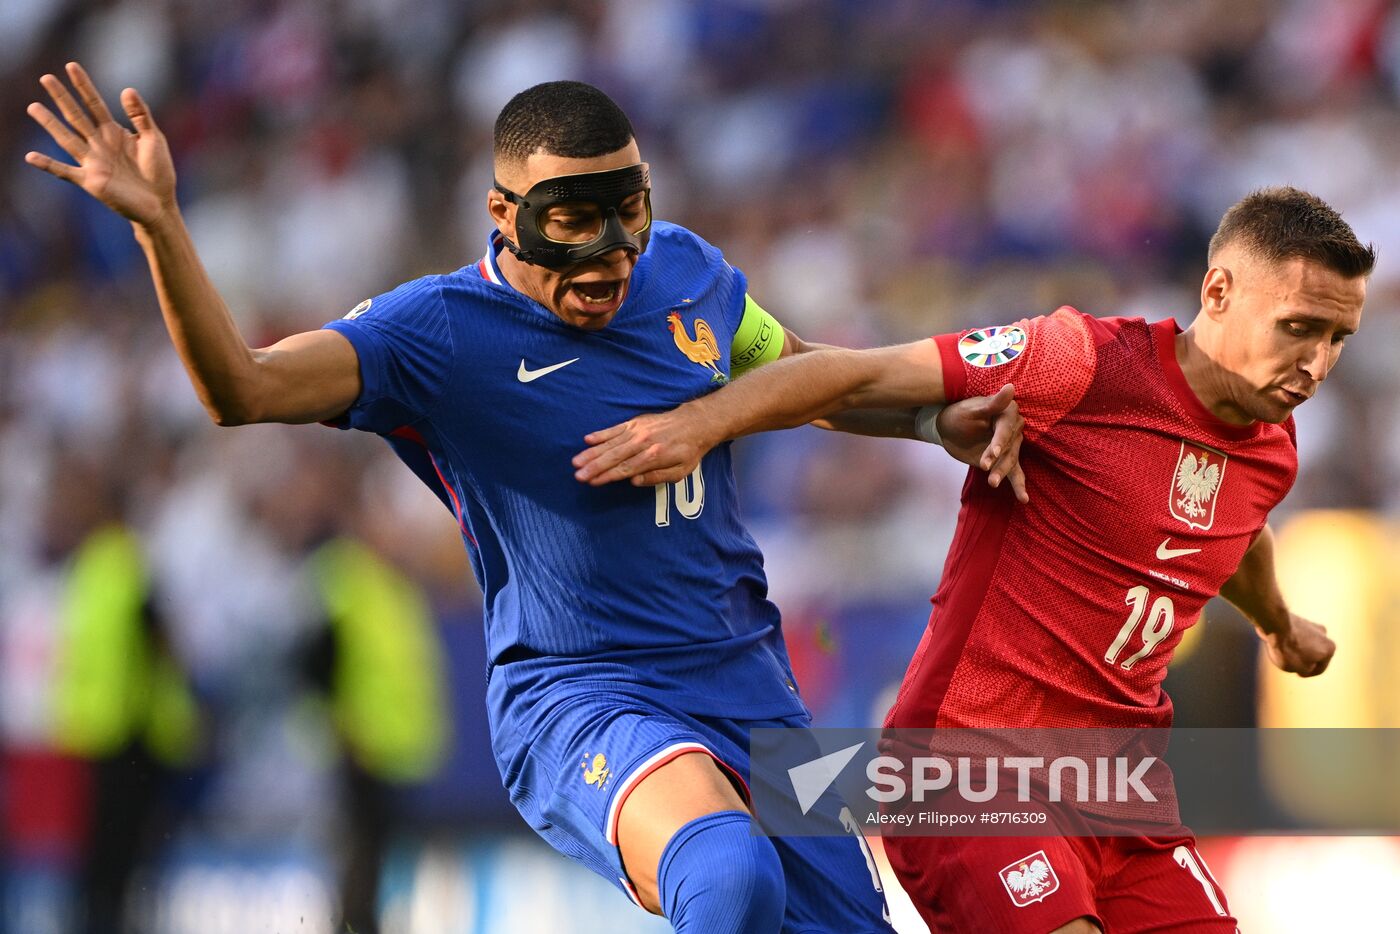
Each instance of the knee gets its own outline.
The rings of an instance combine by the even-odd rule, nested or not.
[[[769,934],[780,930],[785,910],[786,892],[781,862],[769,838],[751,834],[751,816],[741,810],[712,813],[685,824],[668,842],[658,867],[658,884],[663,912],[679,934]]]

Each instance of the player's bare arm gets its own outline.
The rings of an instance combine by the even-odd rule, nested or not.
[[[987,399],[968,399],[950,407],[859,408],[836,412],[811,423],[824,429],[877,437],[894,437],[938,443],[958,461],[990,471],[989,480],[997,486],[1004,471],[1019,499],[1025,502],[1024,481],[1017,459],[1023,422],[1017,405],[1010,392]],[[738,379],[776,360],[794,355],[842,349],[832,346],[804,341],[779,323],[747,294],[744,311],[731,348],[731,377]],[[993,441],[998,441],[1002,456],[1011,466],[1008,470],[995,467],[996,458],[985,458],[987,449]]]
[[[768,365],[718,391],[666,413],[642,416],[585,437],[590,447],[574,459],[577,478],[594,486],[630,477],[635,485],[650,485],[686,476],[709,450],[722,441],[760,431],[794,427],[851,409],[910,408],[943,402],[942,369],[938,348],[931,339],[903,345],[862,351],[829,348],[819,353],[795,354]],[[998,423],[998,430],[981,461],[989,470],[989,481],[995,485],[1010,474],[1019,444],[1012,444],[1019,416]]]
[[[131,128],[116,121],[93,82],[79,63],[69,63],[66,70],[74,92],[53,74],[39,79],[63,119],[42,103],[34,102],[26,110],[77,164],[58,161],[36,151],[26,154],[27,163],[73,184],[128,220],[148,261],[167,328],[202,403],[216,424],[232,425],[256,422],[311,422],[340,415],[355,401],[360,390],[357,354],[346,338],[329,330],[297,334],[263,350],[250,350],[205,270],[179,212],[175,193],[176,177],[169,148],[146,103],[135,89],[124,89],[120,99]]]
[[[824,429],[874,437],[889,437],[916,440],[934,440],[958,461],[988,471],[988,482],[995,488],[1005,477],[1021,502],[1027,502],[1024,474],[1019,464],[1019,454],[1024,424],[1014,397],[1014,390],[1009,384],[994,396],[970,398],[948,406],[916,407],[845,410],[814,420],[811,424]],[[804,341],[787,328],[782,355],[841,349],[834,346]],[[927,437],[920,425],[920,419],[932,417],[937,437]],[[987,455],[995,443],[1000,454]]]
[[[832,348],[819,352],[790,355],[767,365],[720,389],[668,412],[642,416],[585,436],[590,447],[574,458],[577,479],[597,485],[632,477],[633,485],[648,485],[686,476],[709,450],[722,441],[751,433],[800,426],[842,410],[865,408],[904,408],[942,402],[941,363],[932,340],[925,364],[936,368],[923,393],[881,395],[868,391],[901,348],[860,351]]]
[[[1266,525],[1249,548],[1235,573],[1221,589],[1221,595],[1239,609],[1254,625],[1266,643],[1270,660],[1281,670],[1309,677],[1321,674],[1327,667],[1336,650],[1335,642],[1327,636],[1325,627],[1292,613],[1288,608],[1277,582],[1274,563],[1273,531]]]
[[[836,413],[814,420],[812,424],[823,429],[875,437],[891,437],[912,440],[917,439],[916,429],[917,407],[902,408],[854,409]],[[785,337],[781,356],[786,357],[797,354],[844,349],[837,346],[805,341],[788,328],[783,328]]]

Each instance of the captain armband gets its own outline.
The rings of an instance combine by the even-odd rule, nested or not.
[[[731,346],[730,363],[730,377],[736,378],[751,370],[777,359],[782,355],[785,338],[784,329],[771,315],[746,294],[744,312]]]

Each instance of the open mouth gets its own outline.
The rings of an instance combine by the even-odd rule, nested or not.
[[[1303,402],[1307,401],[1310,396],[1280,387],[1282,392],[1289,402],[1295,405],[1301,404]]]
[[[573,282],[571,288],[586,310],[603,311],[611,310],[620,304],[624,284],[624,280],[608,280],[604,281]]]

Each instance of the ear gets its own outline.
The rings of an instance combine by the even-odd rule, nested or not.
[[[508,202],[498,190],[491,188],[488,192],[488,211],[498,230],[506,237],[515,242],[516,238],[515,216],[516,206]]]
[[[1205,275],[1201,289],[1201,311],[1213,318],[1217,318],[1226,311],[1235,279],[1234,275],[1228,268],[1221,266],[1211,266]]]

